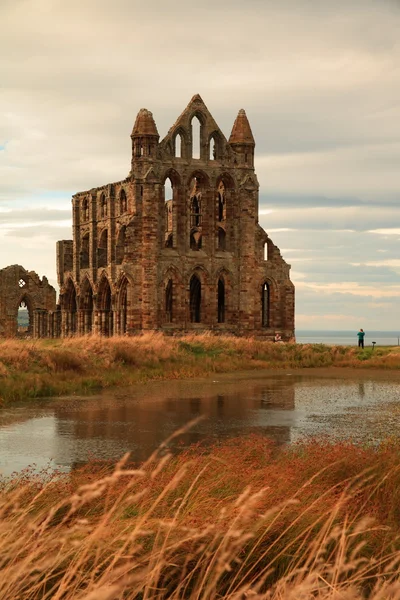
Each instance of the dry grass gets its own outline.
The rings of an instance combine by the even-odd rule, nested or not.
[[[0,342],[0,396],[4,402],[29,398],[74,393],[88,393],[119,384],[127,385],[151,379],[168,379],[204,376],[214,372],[225,372],[250,369],[271,368],[356,367],[400,369],[400,348],[380,348],[360,350],[354,347],[289,344],[275,344],[252,339],[206,334],[181,337],[167,337],[158,332],[132,337],[103,338],[95,336],[57,340],[4,340]]]
[[[156,453],[145,463],[134,470],[124,459],[115,468],[94,463],[70,476],[51,477],[45,482],[26,473],[4,486],[0,499],[0,596],[3,600],[86,599],[104,600],[143,599],[210,599],[323,600],[400,599],[399,565],[400,561],[400,446],[389,442],[377,449],[360,447],[345,443],[333,445],[314,441],[279,451],[264,437],[250,436],[218,445],[206,451],[195,447],[176,457]]]

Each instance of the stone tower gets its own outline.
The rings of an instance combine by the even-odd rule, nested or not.
[[[133,333],[143,330],[160,330],[171,333],[198,330],[209,330],[256,336],[271,340],[278,331],[285,340],[294,336],[294,287],[289,278],[290,267],[282,258],[279,250],[258,223],[258,183],[254,168],[255,141],[245,111],[239,110],[228,142],[199,95],[195,95],[161,142],[151,111],[139,110],[131,135],[132,145],[131,169],[127,179],[76,194],[73,198],[73,239],[57,242],[57,258],[63,335],[97,333],[105,335]]]

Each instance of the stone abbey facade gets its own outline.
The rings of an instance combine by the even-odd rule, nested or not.
[[[294,287],[289,277],[290,266],[282,258],[279,250],[258,223],[258,183],[254,168],[254,138],[245,112],[240,110],[227,141],[200,97],[196,94],[161,142],[151,111],[139,110],[131,135],[132,147],[131,171],[124,180],[75,194],[72,199],[73,215],[73,239],[57,242],[57,266],[60,294],[62,336],[94,332],[106,335],[133,333],[145,330],[161,330],[169,333],[202,330],[261,336],[271,340],[278,331],[285,341],[294,336]]]

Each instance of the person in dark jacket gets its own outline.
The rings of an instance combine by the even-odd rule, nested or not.
[[[364,342],[365,332],[361,328],[357,334],[358,338],[358,347],[364,348]]]

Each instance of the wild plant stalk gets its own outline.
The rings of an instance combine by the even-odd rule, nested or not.
[[[137,468],[132,468],[126,456],[113,468],[98,463],[64,476],[51,477],[46,481],[24,477],[3,483],[0,498],[0,596],[2,600],[143,599],[152,600],[261,598],[266,600],[311,599],[400,600],[400,550],[398,508],[400,469],[400,447],[391,441],[379,448],[362,448],[345,443],[335,444],[314,441],[279,451],[264,437],[248,436],[206,449],[192,448],[178,456],[164,455],[166,446]]]

